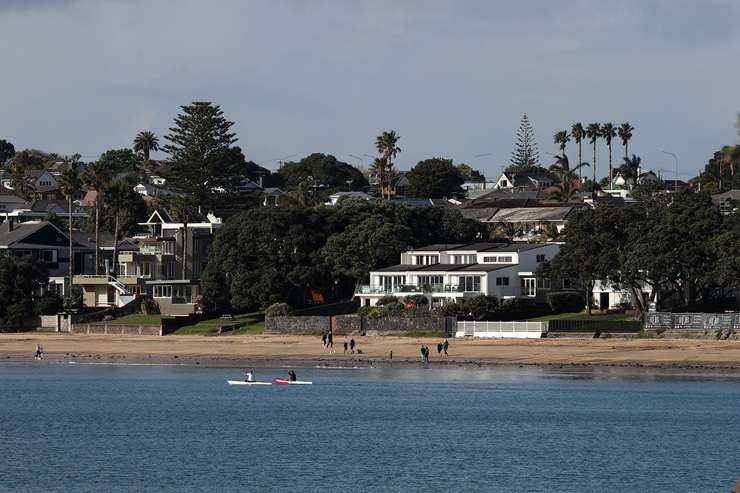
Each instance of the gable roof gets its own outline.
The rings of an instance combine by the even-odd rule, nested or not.
[[[53,245],[58,246],[66,246],[68,243],[68,236],[48,221],[32,221],[21,223],[15,223],[10,231],[10,221],[0,224],[0,247],[5,248],[24,245],[50,245],[50,243],[40,243],[39,238],[33,239],[38,233],[45,232],[51,237],[55,238]],[[73,240],[73,246],[85,246]],[[24,240],[30,240],[27,244]]]
[[[547,207],[525,208],[516,208],[500,209],[490,220],[490,222],[522,222],[545,221],[563,221],[572,211],[575,206],[565,206],[561,207]]]

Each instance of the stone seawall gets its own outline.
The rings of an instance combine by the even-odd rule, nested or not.
[[[74,324],[72,328],[72,333],[77,334],[98,334],[121,335],[162,335],[162,330],[160,325],[130,325],[104,324]]]

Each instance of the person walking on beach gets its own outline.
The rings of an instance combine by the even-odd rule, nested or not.
[[[438,355],[441,355],[443,349],[443,345],[442,343],[438,343],[437,346]]]
[[[426,358],[425,347],[423,344],[420,349],[422,362],[424,363],[426,362]]]
[[[350,341],[350,350],[351,354],[353,354],[355,353],[355,349],[356,343],[353,337]]]
[[[343,354],[345,354],[346,355],[348,351],[348,342],[345,340],[343,344]]]
[[[330,349],[330,354],[332,354],[334,353],[333,344],[333,335],[331,331],[329,331],[327,335],[327,345]]]
[[[327,343],[327,334],[325,331],[322,335],[322,344],[326,349]]]
[[[449,343],[447,338],[446,337],[443,344],[443,348],[444,356],[447,357],[448,355],[448,353]]]
[[[43,348],[42,347],[40,344],[37,344],[36,346],[34,359],[38,360],[42,359]]]
[[[425,363],[429,363],[430,361],[430,350],[428,346],[425,346]]]

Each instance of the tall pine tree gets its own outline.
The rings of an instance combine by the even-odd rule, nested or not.
[[[177,191],[195,198],[201,206],[210,206],[213,189],[224,189],[228,193],[239,180],[239,169],[241,152],[235,152],[230,146],[237,141],[236,135],[230,131],[234,123],[226,120],[220,107],[209,102],[194,102],[190,105],[182,106],[182,113],[175,118],[174,125],[164,139],[169,142],[163,149],[170,157],[170,172],[168,180]]]
[[[529,168],[539,166],[539,155],[534,135],[534,131],[526,113],[522,117],[516,138],[515,148],[511,158],[511,166],[520,169]]]

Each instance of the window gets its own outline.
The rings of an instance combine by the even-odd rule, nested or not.
[[[394,292],[398,291],[401,286],[405,285],[406,281],[406,275],[396,275],[394,276],[381,276],[382,284],[383,288],[385,292]]]
[[[118,272],[119,276],[126,276],[127,274],[127,264],[125,263],[119,263],[119,267]]]
[[[451,255],[451,264],[472,264],[477,263],[477,257],[474,253],[473,255]]]
[[[507,277],[497,277],[496,280],[496,285],[499,286],[509,286],[509,278]]]
[[[480,292],[480,276],[460,276],[459,279],[459,287],[461,291],[466,292]]]
[[[486,263],[494,263],[497,261],[497,257],[495,256],[486,256],[483,258],[483,262]]]
[[[430,265],[434,264],[439,263],[439,255],[415,255],[416,265]]]
[[[143,277],[151,277],[151,263],[148,262],[144,262],[137,265],[137,275]]]
[[[536,257],[536,262],[539,263],[545,262],[545,255],[543,254],[537,254]]]
[[[418,276],[418,285],[423,288],[429,288],[433,290],[441,290],[443,283],[443,276],[439,275],[435,275],[429,276],[430,275]]]
[[[501,263],[512,263],[513,261],[513,256],[499,256],[498,258],[498,262]]]
[[[563,279],[562,281],[562,285],[564,289],[570,289],[571,287],[571,280],[569,279]]]
[[[538,278],[537,281],[537,288],[542,289],[550,289],[551,287],[551,283],[549,279],[543,278]]]
[[[192,287],[188,285],[180,285],[172,287],[172,302],[175,304],[187,304],[192,302]]]
[[[53,250],[43,250],[39,252],[39,259],[45,262],[51,263],[54,262],[55,258],[55,251]]]
[[[532,297],[536,296],[536,278],[521,278],[521,295],[523,296]]]
[[[166,285],[155,285],[154,288],[154,298],[172,298],[172,286]]]
[[[502,179],[501,182],[501,187],[508,187],[508,181],[504,179]]]

